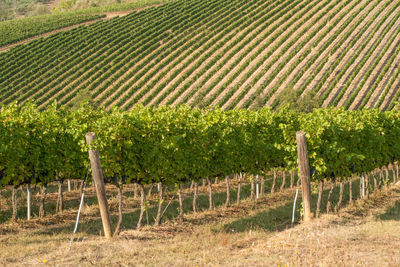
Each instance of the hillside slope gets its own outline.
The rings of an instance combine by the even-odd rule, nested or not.
[[[334,1],[300,0],[296,1],[282,0],[193,0],[185,1],[181,0],[98,23],[64,32],[17,47],[0,55],[0,103],[23,102],[33,98],[43,107],[55,100],[69,105],[80,90],[88,89],[98,103],[109,108],[115,105],[130,109],[136,104],[155,105],[187,103],[193,106],[220,106],[225,109],[236,108],[255,108],[263,106],[276,106],[279,102],[279,95],[286,87],[296,90],[299,96],[310,93],[319,97],[325,106],[343,106],[350,109],[377,107],[381,109],[392,108],[399,97],[400,78],[398,65],[400,58],[400,1],[338,0]]]

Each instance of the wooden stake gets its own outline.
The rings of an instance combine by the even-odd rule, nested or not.
[[[316,212],[316,217],[319,217],[320,211],[322,200],[324,184],[324,180],[322,180],[319,182],[318,193],[317,207]]]
[[[338,212],[341,206],[341,204],[343,200],[344,183],[342,180],[340,183],[340,188],[339,199],[335,207],[335,212]]]
[[[261,179],[260,192],[260,196],[264,196],[265,186],[265,179],[263,174],[261,177]]]
[[[273,182],[271,188],[271,193],[272,195],[275,191],[275,188],[277,175],[277,171],[275,170],[274,169],[273,176]]]
[[[179,184],[178,187],[178,192],[179,208],[179,218],[180,222],[183,222],[184,220],[183,207],[183,203],[182,188],[182,184]]]
[[[118,190],[118,198],[119,202],[118,209],[118,216],[119,214],[117,225],[114,232],[114,236],[118,236],[120,232],[120,228],[122,223],[123,216],[122,209],[122,189],[123,185],[117,183],[116,186]]]
[[[159,195],[158,206],[157,215],[155,221],[155,226],[159,226],[161,222],[161,215],[163,204],[163,185],[160,181],[160,183],[158,183],[158,191]]]
[[[134,189],[133,198],[136,199],[138,198],[138,184],[136,183],[134,183]]]
[[[15,186],[13,186],[12,193],[12,220],[15,221],[16,221],[17,217],[17,187]]]
[[[198,183],[196,182],[194,182],[193,191],[194,191],[193,196],[193,212],[196,213],[198,212]]]
[[[227,192],[225,204],[225,207],[229,207],[230,205],[230,180],[229,176],[226,176],[225,180],[226,182]]]
[[[283,171],[282,174],[282,183],[280,188],[281,192],[285,187],[286,183],[286,171]]]
[[[241,182],[242,174],[241,172],[238,176],[238,184],[237,199],[237,205],[240,205],[240,201],[241,189]]]
[[[145,209],[146,197],[144,187],[142,184],[138,184],[138,185],[140,189],[140,196],[141,194],[140,203],[140,213],[139,218],[137,224],[137,229],[140,229],[141,227],[141,222],[142,222]]]
[[[62,213],[63,211],[63,195],[62,186],[63,182],[60,178],[59,182],[58,199],[57,203],[56,210],[58,209],[58,212]]]
[[[214,208],[213,202],[213,198],[212,185],[210,180],[207,176],[207,180],[209,188],[209,210],[213,210]]]
[[[93,180],[94,180],[100,211],[104,232],[106,238],[112,238],[112,232],[110,214],[106,194],[104,182],[98,151],[95,149],[89,148],[89,156],[91,165]],[[94,140],[96,140],[96,134],[92,132],[86,133],[86,140],[88,145],[91,145]]]
[[[293,169],[290,173],[290,188],[293,188],[294,184],[294,174],[295,176]]]
[[[298,161],[300,173],[300,177],[302,186],[302,194],[303,204],[304,218],[304,222],[308,222],[312,220],[311,205],[311,198],[310,175],[310,171],[308,155],[307,142],[305,135],[305,132],[299,130],[296,134],[297,147],[298,153]]]
[[[332,181],[330,189],[327,200],[326,212],[329,213],[331,209],[331,198],[335,185],[336,182],[334,181]]]
[[[352,183],[353,181],[352,176],[353,178],[352,174],[349,178],[349,203],[351,204],[353,200],[352,187]]]
[[[30,220],[31,218],[31,188],[29,182],[27,185],[27,220]]]
[[[39,211],[39,217],[40,219],[44,217],[45,215],[45,207],[44,209],[45,198],[47,190],[47,186],[45,185],[43,185],[42,188],[42,192],[40,204]]]
[[[255,199],[255,179],[253,175],[252,174],[250,178],[251,184],[251,188],[250,199],[253,200]]]

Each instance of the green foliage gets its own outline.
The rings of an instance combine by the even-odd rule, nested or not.
[[[59,14],[51,14],[24,18],[4,21],[0,22],[0,46],[3,46],[9,44],[34,36],[54,30],[65,27],[73,25],[87,21],[94,20],[105,16],[103,15],[93,15],[79,14],[61,13]]]
[[[108,12],[117,11],[131,10],[142,7],[150,5],[158,4],[167,2],[172,0],[119,0],[61,0],[53,7],[52,11],[57,12],[74,11],[87,14],[94,13]]]
[[[317,108],[321,107],[322,103],[322,101],[317,97],[312,95],[311,92],[307,93],[303,96],[299,97],[298,92],[291,87],[289,87],[284,90],[281,93],[279,97],[280,103],[278,107],[278,109],[283,107],[287,105],[291,108],[289,109],[299,112],[303,112],[307,113],[311,112],[316,108]]]
[[[101,21],[33,41],[26,45],[15,47],[0,55],[0,103],[9,104],[14,101],[23,102],[33,98],[42,109],[54,100],[68,105],[82,89],[88,89],[97,103],[109,108],[119,106],[128,109],[139,103],[150,105],[189,103],[193,107],[208,107],[219,106],[223,109],[244,108],[255,109],[269,106],[274,110],[288,104],[293,110],[309,112],[323,102],[327,105],[344,106],[352,109],[375,106],[385,109],[391,107],[391,102],[399,98],[395,89],[400,69],[395,68],[400,46],[395,46],[400,30],[394,26],[400,17],[398,10],[400,2],[384,1],[363,2],[359,0],[290,1],[286,0],[268,1],[261,0],[247,1],[182,0],[172,1],[142,0],[107,6],[101,4],[117,0],[66,0],[58,2],[61,17],[72,9],[74,15],[120,10],[131,5],[136,7],[164,2],[161,6],[147,8],[121,17]],[[368,37],[358,47],[357,44],[364,35]],[[297,101],[291,88],[295,88],[296,96],[303,96]],[[89,9],[75,9],[91,5],[97,6]],[[15,27],[17,32],[28,27]],[[367,49],[367,43],[372,43],[371,49]]]
[[[54,102],[46,111],[39,111],[34,104],[29,103],[23,106],[15,104],[2,107],[0,111],[0,185],[33,183],[46,184],[53,180],[72,178],[84,178],[88,165],[88,149],[84,137],[87,132],[92,131],[96,133],[98,138],[92,148],[98,149],[104,174],[108,181],[134,182],[145,184],[160,182],[172,185],[208,177],[219,177],[241,172],[263,174],[272,169],[294,169],[297,165],[296,131],[302,130],[306,132],[311,169],[314,171],[313,179],[347,177],[353,173],[367,172],[400,159],[400,115],[399,111],[382,112],[375,110],[349,111],[341,109],[316,109],[310,113],[298,113],[285,108],[276,113],[268,109],[224,111],[220,109],[207,110],[193,109],[187,106],[148,108],[137,106],[132,111],[123,111],[116,108],[111,111],[83,106],[75,110],[60,108]]]
[[[78,93],[74,99],[70,102],[70,106],[72,110],[76,110],[83,106],[89,107],[94,109],[98,106],[94,100],[92,96],[92,95],[88,89],[84,89]]]

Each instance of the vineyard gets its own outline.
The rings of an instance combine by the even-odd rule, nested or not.
[[[400,97],[399,55],[400,1],[379,1],[345,0],[327,1],[305,0],[294,1],[238,0],[233,1],[194,0],[190,1],[175,1],[115,18],[63,32],[19,46],[0,54],[0,103],[9,104],[15,101],[22,103],[32,99],[43,109],[55,100],[64,105],[71,105],[81,90],[88,90],[96,103],[109,109],[116,105],[128,111],[139,103],[148,106],[187,104],[196,107],[219,106],[223,109],[244,108],[254,109],[266,106],[276,108],[280,103],[280,95],[287,89],[295,90],[298,97],[309,95],[317,97],[324,106],[344,107],[350,110],[375,107],[384,110],[391,110]]]
[[[229,191],[229,179],[246,174],[258,178],[273,173],[272,193],[274,191],[278,170],[290,173],[292,186],[297,163],[297,154],[295,134],[300,129],[307,133],[312,180],[321,186],[320,204],[324,182],[340,182],[342,195],[344,183],[351,182],[354,173],[362,176],[362,198],[366,197],[376,187],[389,182],[389,169],[393,170],[392,181],[398,180],[398,162],[400,158],[400,113],[396,111],[381,112],[377,110],[347,111],[343,109],[317,109],[310,113],[296,113],[286,108],[275,113],[269,109],[224,111],[220,109],[209,110],[193,109],[187,106],[152,108],[137,106],[131,111],[96,109],[83,106],[76,111],[60,108],[55,103],[44,111],[39,111],[33,103],[21,107],[15,104],[0,108],[0,186],[13,186],[13,192],[20,186],[40,185],[43,190],[43,203],[48,183],[59,182],[60,188],[64,180],[83,180],[89,182],[88,177],[89,160],[87,155],[88,147],[83,138],[88,131],[95,131],[99,136],[89,148],[98,150],[106,181],[117,186],[121,195],[123,185],[133,183],[139,185],[142,197],[142,218],[145,204],[144,185],[158,184],[160,193],[159,206],[163,205],[162,186],[177,186],[179,193],[183,184],[191,183],[195,186],[203,180],[225,179]],[[379,170],[386,169],[386,176],[375,177],[373,186],[368,178]],[[210,188],[210,209],[212,209],[212,189]],[[16,212],[14,192],[12,202]],[[265,191],[262,179],[261,192]],[[227,206],[231,198],[227,195]],[[193,204],[196,211],[196,199]],[[320,203],[317,207],[318,215]]]
[[[400,154],[400,79],[398,63],[400,59],[400,1],[356,0],[228,0],[177,0],[135,11],[124,16],[100,19],[103,15],[76,13],[76,17],[56,17],[56,23],[28,25],[33,29],[25,32],[23,24],[9,22],[8,34],[0,37],[4,44],[56,28],[90,19],[98,20],[19,45],[0,49],[0,74],[0,265],[36,265],[46,263],[63,266],[99,265],[176,266],[300,266],[365,266],[398,265],[400,186],[399,168]],[[285,98],[289,91],[300,104],[314,99],[323,107],[304,112],[288,105]],[[351,221],[355,229],[367,215],[381,232],[362,229],[357,234],[345,232]],[[298,135],[305,135],[302,158]]]
[[[55,9],[53,13],[44,15],[32,16],[2,21],[0,20],[0,52],[8,49],[7,44],[12,44],[19,41],[25,40],[30,37],[34,37],[44,33],[46,33],[69,26],[76,25],[89,21],[94,21],[104,17],[111,12],[122,11],[128,10],[132,12],[137,9],[159,4],[163,2],[159,0],[136,0],[132,2],[122,3],[111,5],[100,6],[75,10],[72,6],[68,6],[64,1],[59,2],[59,7]]]
[[[9,44],[50,31],[69,26],[81,23],[88,21],[95,20],[105,16],[99,15],[69,14],[67,15],[50,15],[30,18],[26,18],[17,20],[13,20],[0,22],[0,31],[1,37],[0,42],[0,46],[3,46]]]

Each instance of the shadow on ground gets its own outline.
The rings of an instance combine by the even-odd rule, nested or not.
[[[271,232],[284,230],[292,226],[293,198],[276,207],[267,209],[259,212],[249,217],[244,218],[240,218],[222,226],[222,229],[227,232],[244,232],[253,229],[265,230]],[[294,224],[299,223],[301,212],[301,190],[300,188],[296,206],[294,220]],[[323,197],[321,205],[321,214],[326,213],[327,203],[327,198],[330,188],[324,188]],[[344,193],[341,208],[349,203],[349,186],[347,182],[344,187]],[[336,186],[331,197],[331,204],[333,208],[339,200],[339,186]],[[359,179],[352,181],[353,199],[357,198],[360,192],[359,189]],[[315,212],[316,208],[318,195],[317,194],[317,188],[312,188],[312,211]]]
[[[398,200],[397,200],[394,205],[390,207],[382,214],[378,216],[377,217],[382,220],[393,220],[400,221],[400,201]],[[400,189],[396,189],[394,190],[398,193],[400,193]]]

